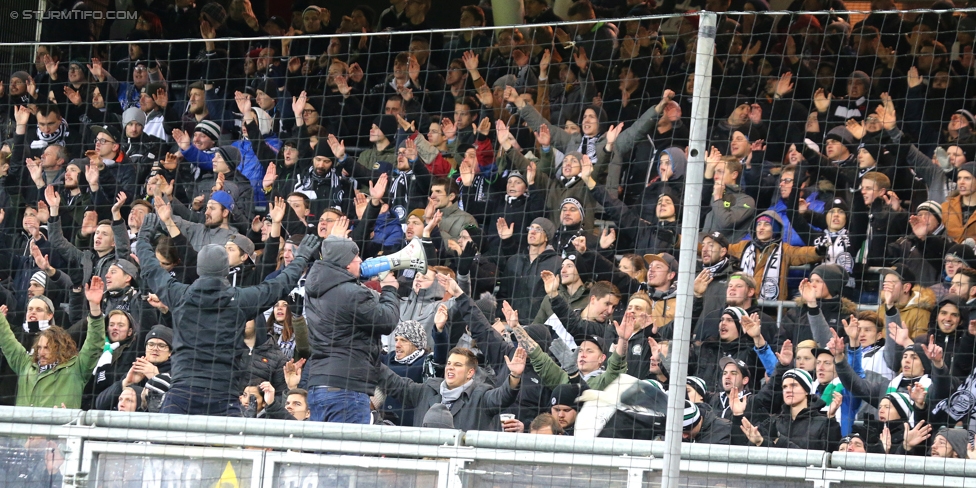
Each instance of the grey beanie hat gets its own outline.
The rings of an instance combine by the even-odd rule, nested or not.
[[[530,225],[539,225],[543,230],[547,237],[547,241],[552,242],[554,235],[556,231],[555,225],[548,219],[543,217],[538,217],[532,221]]]
[[[131,122],[135,122],[145,127],[147,120],[147,116],[139,107],[130,107],[123,112],[122,117],[122,127],[124,128]]]
[[[208,244],[202,248],[198,254],[197,268],[197,272],[200,277],[212,277],[226,279],[229,273],[229,264],[226,249],[222,246],[214,244]]]
[[[359,253],[359,249],[356,243],[352,240],[335,236],[329,236],[322,242],[321,247],[322,260],[336,265],[343,268],[349,265]]]
[[[423,420],[422,427],[431,428],[454,429],[454,421],[453,416],[448,408],[443,403],[434,403],[425,414]]]
[[[935,436],[943,436],[948,443],[959,457],[965,459],[967,455],[969,436],[968,430],[961,428],[954,428],[942,427]]]

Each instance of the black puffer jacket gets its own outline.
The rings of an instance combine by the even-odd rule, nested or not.
[[[306,285],[305,315],[309,330],[309,336],[312,354],[307,366],[310,386],[329,386],[372,395],[380,375],[381,335],[390,335],[399,321],[399,300],[396,289],[385,286],[380,295],[358,283],[357,279],[347,271],[333,263],[319,260],[314,263],[307,276]]]
[[[541,271],[548,270],[558,275],[561,269],[562,259],[550,245],[532,262],[527,252],[516,254],[510,257],[501,271],[497,310],[501,313],[503,300],[508,300],[511,305],[519,314],[519,323],[530,324],[538,313],[542,300],[546,295],[543,282],[540,277]]]
[[[269,337],[263,324],[255,323],[255,346],[249,350],[248,355],[250,359],[250,381],[257,379],[270,382],[279,396],[288,390],[283,369],[288,361],[277,344]]]

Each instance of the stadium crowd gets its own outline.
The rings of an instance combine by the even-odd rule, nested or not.
[[[131,26],[119,20],[101,31],[115,43],[82,45],[53,42],[93,40],[91,25],[53,24],[32,65],[12,66],[0,89],[0,278],[1,403],[12,405],[214,415],[645,439],[662,437],[676,306],[677,249],[690,238],[699,246],[687,387],[683,423],[686,442],[976,458],[976,162],[973,13],[871,13],[853,23],[840,0],[806,0],[791,7],[823,14],[773,13],[765,0],[708,0],[682,6],[719,12],[710,93],[693,93],[699,17],[680,13],[674,2],[578,0],[561,19],[546,0],[524,0],[525,25],[493,30],[491,6],[461,6],[460,25],[433,25],[427,20],[432,0],[392,0],[382,13],[361,5],[340,17],[324,6],[296,4],[291,21],[256,13],[250,1],[177,2],[145,8]],[[710,100],[703,181],[686,179],[692,96]],[[371,277],[362,262],[401,251],[410,242],[421,244],[426,263]],[[681,235],[686,184],[703,183],[699,234]],[[872,10],[894,9],[894,2],[874,0]]]

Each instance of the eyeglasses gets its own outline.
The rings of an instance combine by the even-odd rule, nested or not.
[[[143,66],[138,66],[134,68],[135,73],[136,72],[142,72],[147,71],[147,68]]]
[[[153,349],[158,351],[165,350],[169,350],[170,347],[164,342],[150,342],[146,344],[146,350]]]
[[[96,138],[95,141],[95,145],[113,144],[116,143],[112,140],[105,139],[101,138]]]
[[[307,115],[315,113],[317,113],[317,111],[313,109],[305,109],[301,111],[302,115]]]
[[[70,66],[68,69],[68,71],[74,71],[76,72],[83,71],[83,68],[82,68],[78,66]]]
[[[792,178],[782,178],[781,181],[781,183],[792,184],[794,181],[794,179]]]
[[[539,226],[528,226],[527,231],[531,232],[544,233],[544,230]]]

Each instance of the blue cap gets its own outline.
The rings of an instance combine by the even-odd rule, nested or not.
[[[219,190],[212,193],[211,200],[215,201],[223,206],[227,210],[233,211],[235,206],[233,197],[227,192],[222,190]]]

